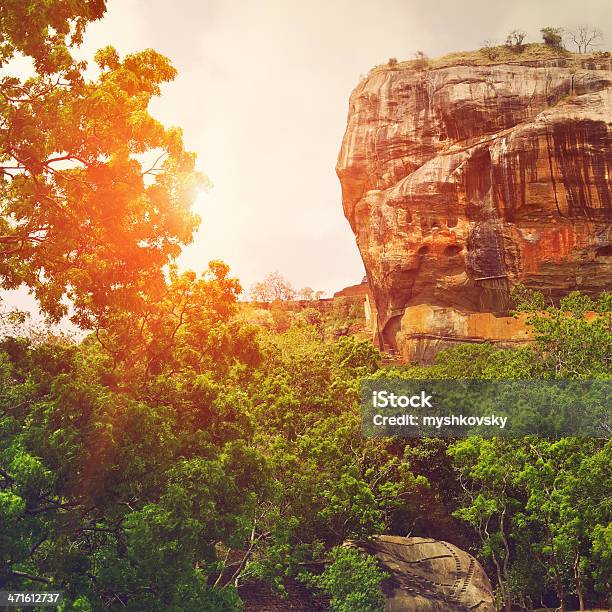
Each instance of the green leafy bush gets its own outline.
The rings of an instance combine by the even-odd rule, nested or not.
[[[384,599],[380,584],[389,576],[380,569],[375,558],[361,553],[351,547],[337,547],[332,549],[329,557],[331,564],[319,575],[306,572],[300,574],[300,580],[330,597],[330,607],[333,612],[381,612],[384,608]]]
[[[547,27],[541,29],[541,33],[545,44],[554,47],[562,48],[563,44],[563,28]]]

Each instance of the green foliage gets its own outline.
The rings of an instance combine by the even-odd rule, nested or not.
[[[171,272],[168,292],[138,320],[127,316],[115,320],[79,346],[51,344],[34,346],[22,340],[6,339],[0,352],[1,400],[0,459],[3,518],[16,527],[1,544],[3,585],[28,586],[26,575],[62,586],[68,593],[67,607],[99,609],[129,603],[130,609],[201,609],[214,597],[236,607],[235,587],[248,576],[259,576],[282,588],[282,577],[297,573],[300,560],[317,558],[322,547],[387,529],[394,513],[423,484],[410,473],[409,465],[389,451],[389,442],[367,441],[358,455],[351,449],[360,436],[356,398],[359,378],[378,367],[379,354],[369,343],[348,337],[326,344],[309,324],[280,334],[245,335],[245,325],[233,320],[235,299],[240,287],[215,263],[204,280]],[[237,565],[226,564],[217,552],[221,548],[247,551]],[[160,346],[164,348],[163,358],[150,365]],[[233,326],[226,342],[218,330]]]
[[[454,443],[448,451],[460,475],[463,486],[462,504],[454,515],[467,522],[479,536],[482,557],[493,562],[502,599],[519,601],[527,595],[537,601],[546,590],[554,590],[562,606],[572,593],[584,598],[586,592],[595,588],[604,592],[607,586],[598,559],[600,554],[604,566],[609,545],[602,536],[611,516],[612,508],[607,492],[612,484],[612,475],[610,471],[612,446],[596,440],[571,438],[550,441],[534,437],[515,440],[486,440],[471,438]]]
[[[33,58],[37,71],[42,74],[49,74],[69,69],[73,62],[70,52],[70,48],[81,43],[85,28],[89,22],[101,19],[106,9],[106,0],[94,0],[86,3],[81,0],[61,0],[51,3],[44,0],[8,0],[2,4],[0,12],[0,29],[3,34],[3,43],[0,49],[0,63],[4,63],[19,53]]]
[[[364,319],[364,309],[362,299],[353,299],[346,297],[334,298],[330,311],[324,312],[323,318],[324,320],[324,338],[334,339],[354,333],[354,330],[362,326]]]
[[[96,330],[95,346],[101,345],[109,360],[102,367],[113,371],[124,379],[127,386],[141,385],[156,377],[159,385],[168,373],[175,375],[190,372],[197,374],[211,370],[226,373],[236,360],[254,365],[260,357],[254,342],[255,330],[231,319],[236,310],[236,299],[241,291],[240,282],[228,276],[229,267],[221,262],[212,261],[200,279],[191,271],[179,274],[175,267],[170,267],[168,282],[135,310],[115,311],[101,322],[101,327]]]
[[[246,303],[240,303],[236,319],[282,334],[294,327],[313,326],[322,340],[334,340],[345,336],[356,335],[366,337],[366,334],[361,334],[364,326],[364,312],[362,300],[358,298],[340,297],[325,302],[314,299],[307,302],[287,301],[276,300],[268,304]]]
[[[612,590],[612,586],[610,578],[612,575],[612,522],[606,525],[596,524],[592,532],[592,549],[593,557],[592,561],[595,568],[593,574],[595,582],[595,588],[601,593],[608,596]]]
[[[545,305],[543,295],[537,292],[530,292],[520,285],[513,293],[517,312],[528,314],[527,323],[532,326],[535,338],[534,354],[536,367],[533,375],[542,377],[597,378],[609,376],[612,368],[612,294],[604,291],[596,301],[576,291],[561,299],[559,307]]]
[[[252,327],[235,316],[239,286],[222,264],[213,263],[202,278],[170,272],[167,292],[137,318],[114,316],[106,327],[77,346],[56,341],[36,345],[10,337],[0,349],[0,514],[10,529],[0,537],[0,579],[5,587],[24,588],[44,580],[67,591],[66,609],[112,609],[127,601],[130,609],[239,609],[236,588],[255,578],[268,581],[283,593],[285,580],[348,538],[363,538],[382,532],[445,536],[476,547],[481,560],[491,568],[502,600],[518,602],[556,593],[567,600],[578,592],[590,600],[607,591],[610,505],[604,494],[609,487],[610,447],[597,442],[469,439],[458,442],[361,438],[358,405],[359,380],[365,375],[417,378],[518,378],[552,374],[559,334],[588,337],[603,338],[609,305],[605,295],[596,303],[575,295],[562,303],[563,317],[529,293],[520,305],[535,321],[535,346],[519,350],[500,350],[488,344],[462,346],[439,354],[433,366],[380,369],[380,356],[370,343],[351,336],[328,342],[305,320],[283,333]],[[338,605],[370,605],[370,594],[328,591]],[[345,571],[349,562],[341,559],[327,587]],[[567,318],[574,318],[579,324],[567,328]],[[593,354],[587,367],[598,365]],[[598,319],[587,313],[600,310]]]
[[[317,308],[309,307],[300,312],[298,316],[298,321],[303,321],[306,325],[310,325],[316,329],[320,336],[323,336],[323,318],[320,311]]]
[[[0,510],[5,524],[14,526],[0,537],[0,579],[4,586],[34,586],[41,581],[64,588],[80,607],[86,606],[84,596],[96,610],[101,602],[132,601],[131,609],[192,609],[230,596],[231,588],[221,593],[211,593],[202,569],[197,569],[196,561],[211,567],[215,560],[214,547],[218,541],[240,541],[240,527],[252,514],[256,495],[267,495],[266,464],[255,449],[234,441],[206,443],[213,435],[199,429],[200,446],[196,456],[190,457],[192,429],[181,424],[178,413],[160,403],[138,401],[91,380],[91,371],[81,369],[75,352],[57,347],[30,348],[8,341],[2,354],[5,380],[13,380],[0,394]],[[20,427],[24,418],[28,428]],[[236,609],[229,604],[224,609]]]
[[[384,608],[384,600],[381,588],[381,582],[389,575],[379,569],[376,559],[370,556],[365,555],[350,547],[337,547],[332,549],[329,556],[331,563],[320,575],[305,572],[300,575],[300,579],[307,584],[321,591],[330,597],[331,610],[335,612],[353,612],[357,609],[361,612],[381,612]]]
[[[413,365],[391,368],[382,371],[377,375],[405,377],[411,379],[482,379],[487,380],[510,379],[526,379],[534,377],[536,373],[537,360],[531,348],[523,347],[516,349],[500,349],[490,343],[485,342],[476,344],[462,344],[441,351],[435,356],[433,366],[417,366]]]
[[[540,30],[543,39],[545,44],[554,47],[559,48],[563,48],[563,28],[545,27]]]

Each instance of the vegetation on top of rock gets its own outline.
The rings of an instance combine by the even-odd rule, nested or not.
[[[514,30],[508,34],[505,43],[506,46],[516,52],[521,52],[523,47],[523,42],[528,34],[522,30]]]
[[[586,59],[599,60],[603,54],[594,50],[587,53],[575,53],[560,46],[555,46],[544,43],[522,43],[521,52],[517,54],[515,46],[508,46],[504,44],[496,45],[493,41],[487,40],[480,49],[469,51],[460,51],[429,59],[427,67],[432,70],[462,65],[476,66],[485,65],[492,65],[508,63],[525,63],[559,59],[563,59],[567,66],[575,65],[579,68]],[[418,69],[419,59],[414,59],[378,65],[372,68],[368,74],[383,70],[396,69]]]
[[[559,48],[563,46],[563,38],[564,28],[546,27],[541,29],[541,32],[544,43],[550,46]]]

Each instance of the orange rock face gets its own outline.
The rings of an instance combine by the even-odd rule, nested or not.
[[[356,87],[350,98],[348,123],[336,169],[342,185],[344,211],[356,236],[378,312],[379,326],[388,345],[397,348],[399,340],[405,341],[412,306],[426,305],[449,312],[507,315],[510,289],[518,282],[542,291],[554,300],[576,288],[592,295],[612,287],[612,137],[612,64],[609,59],[596,63],[560,60],[477,66],[455,66],[422,71],[400,66],[376,69]],[[466,326],[479,338],[493,325],[485,317],[482,329]]]

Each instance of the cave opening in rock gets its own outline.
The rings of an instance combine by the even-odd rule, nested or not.
[[[462,250],[463,250],[461,246],[457,245],[448,245],[444,250],[444,255],[448,257],[452,257],[457,255],[460,254]]]

